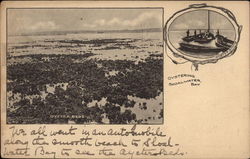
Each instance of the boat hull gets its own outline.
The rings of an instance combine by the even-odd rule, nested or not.
[[[190,42],[194,40],[194,36],[188,36],[190,37],[186,37],[182,38],[183,41]]]
[[[233,45],[234,41],[231,40],[226,38],[225,37],[220,35],[221,36],[217,36],[216,38],[216,42],[215,43],[217,47],[223,47],[227,49],[228,49]]]
[[[227,49],[223,47],[208,47],[204,46],[196,45],[185,43],[179,43],[180,47],[179,49],[183,51],[188,51],[198,53],[202,53],[217,52],[215,53],[219,52],[224,51]]]

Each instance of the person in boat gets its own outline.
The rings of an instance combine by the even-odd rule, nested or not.
[[[189,33],[190,33],[189,29],[186,31],[187,37],[189,37]]]
[[[204,35],[204,38],[208,38],[210,36],[210,32],[211,31],[207,30]]]
[[[220,35],[219,30],[219,28],[216,33],[217,36]]]
[[[205,31],[205,37],[207,37],[209,33],[208,31]]]
[[[195,29],[194,31],[194,35],[197,36],[197,33]]]
[[[199,29],[199,34],[197,34],[198,39],[199,38],[202,38],[203,37],[201,29]]]

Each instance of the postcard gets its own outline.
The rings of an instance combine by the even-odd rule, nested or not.
[[[6,1],[1,3],[1,157],[7,158],[134,158],[250,158],[249,138],[249,2],[242,1],[106,1]]]

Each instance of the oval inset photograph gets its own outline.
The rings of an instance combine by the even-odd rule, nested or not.
[[[225,52],[230,49],[233,45],[236,39],[236,30],[234,26],[229,19],[225,16],[215,11],[211,10],[204,9],[195,10],[186,12],[176,17],[169,26],[168,31],[168,39],[171,45],[180,52],[187,56],[195,58],[204,59],[210,58],[218,55],[221,53]]]

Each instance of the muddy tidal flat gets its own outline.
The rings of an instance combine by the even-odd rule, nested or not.
[[[25,36],[11,36],[8,38],[7,53],[7,123],[10,124],[136,124],[163,124],[163,47],[162,32],[149,32],[147,33],[95,33],[89,34],[85,33],[57,35]]]

